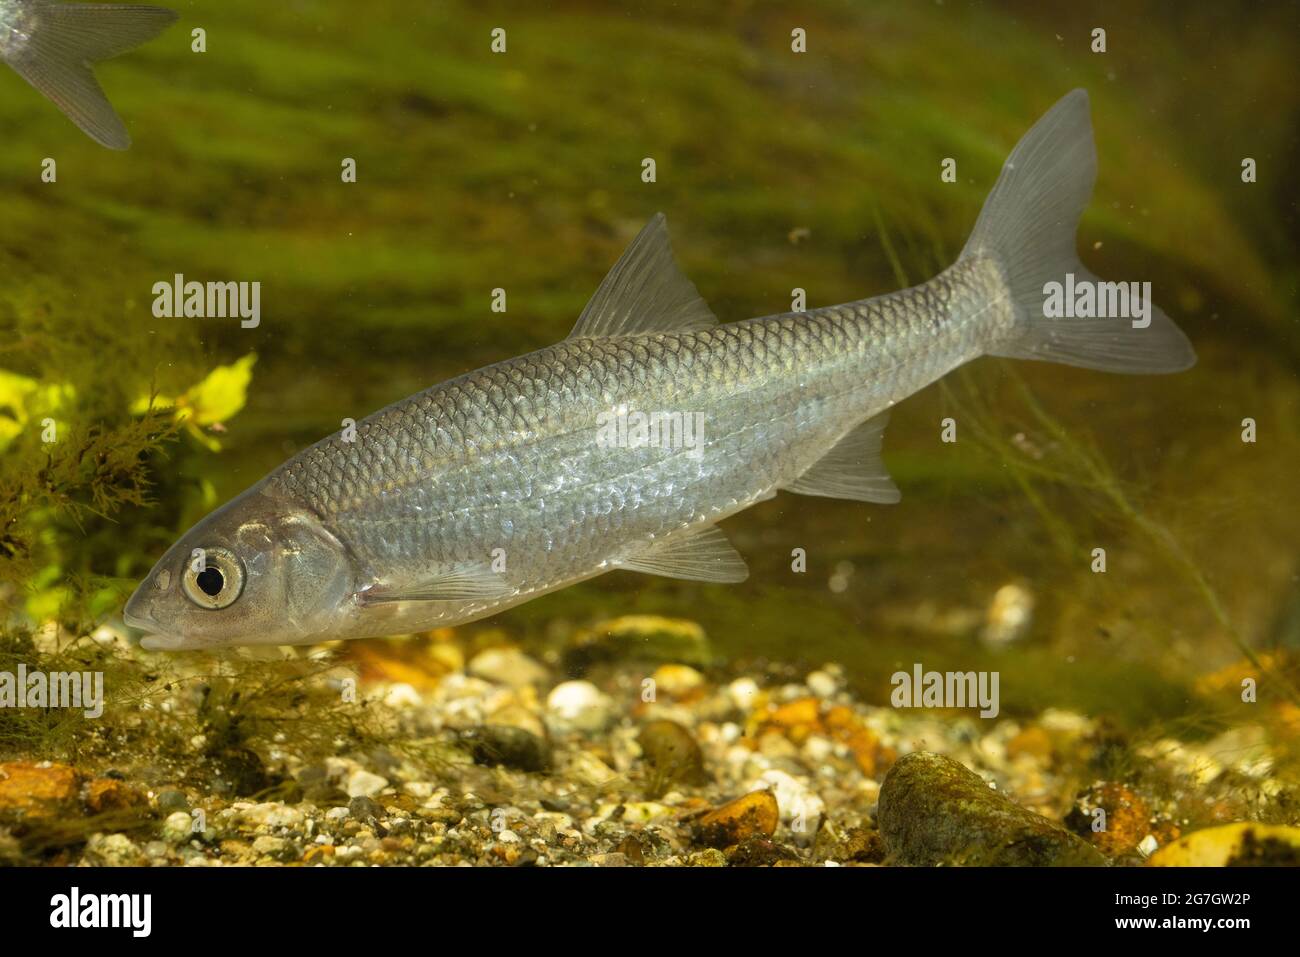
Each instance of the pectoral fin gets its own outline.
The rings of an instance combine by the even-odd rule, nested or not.
[[[440,570],[429,578],[398,583],[379,583],[365,590],[361,597],[361,604],[368,605],[401,602],[424,601],[488,600],[507,597],[515,593],[515,588],[508,583],[504,575],[493,570],[489,562],[452,565]]]
[[[673,257],[668,237],[665,217],[660,212],[642,229],[607,275],[589,301],[568,338],[595,338],[669,331],[686,331],[710,328],[717,325],[717,320],[692,283],[680,270]]]
[[[821,459],[786,489],[801,494],[888,504],[896,503],[902,497],[886,470],[880,454],[884,430],[888,420],[887,412],[866,421],[847,434]]]
[[[617,561],[617,568],[673,578],[708,582],[733,583],[744,581],[749,573],[746,563],[720,530],[711,526],[699,531],[692,530],[670,536],[631,557]]]

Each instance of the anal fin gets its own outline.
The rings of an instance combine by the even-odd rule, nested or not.
[[[701,530],[691,530],[671,535],[632,557],[616,562],[617,568],[673,578],[708,582],[733,583],[744,581],[749,573],[746,563],[720,530],[713,525]]]
[[[865,421],[847,434],[807,471],[786,488],[790,491],[801,494],[887,504],[897,503],[902,496],[889,475],[881,458],[881,445],[889,414],[885,412]]]

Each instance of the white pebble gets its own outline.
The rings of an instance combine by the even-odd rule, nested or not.
[[[808,674],[805,679],[805,683],[810,691],[820,699],[830,699],[838,689],[838,684],[833,676],[822,670],[817,670]]]
[[[758,684],[751,678],[740,678],[730,683],[727,689],[730,698],[737,708],[743,711],[751,711],[760,692]]]
[[[816,835],[825,806],[821,798],[805,784],[787,773],[776,769],[768,769],[750,789],[770,788],[776,798],[782,821],[790,827],[798,844],[810,843]]]
[[[552,689],[547,699],[548,717],[553,728],[561,733],[572,730],[590,732],[602,730],[609,722],[611,715],[609,699],[590,682],[576,680],[563,682]]]
[[[164,840],[172,844],[178,844],[185,843],[193,837],[193,824],[194,820],[190,814],[183,811],[178,811],[171,814],[164,820],[161,833]]]
[[[351,797],[373,797],[389,785],[387,779],[363,769],[358,769],[348,776],[344,790]]]
[[[384,693],[383,702],[385,706],[396,709],[418,707],[423,703],[419,692],[411,685],[407,683],[396,683],[389,686]]]

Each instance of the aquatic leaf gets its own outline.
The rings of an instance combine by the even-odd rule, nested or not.
[[[0,369],[0,451],[4,451],[15,438],[33,421],[41,421],[71,401],[75,394],[73,387],[66,383],[42,383],[33,378]],[[55,423],[61,428],[64,423]]]
[[[208,375],[203,382],[185,394],[198,425],[208,425],[223,422],[237,414],[245,404],[248,385],[251,381],[252,367],[256,361],[256,354],[250,353],[229,366],[219,366]]]
[[[3,451],[22,430],[29,417],[27,409],[28,397],[38,388],[36,380],[0,369],[0,451]]]
[[[145,396],[138,399],[131,405],[131,412],[139,416],[152,409],[173,408],[175,420],[185,424],[187,432],[210,450],[217,451],[221,446],[218,439],[204,431],[205,427],[218,429],[244,407],[256,354],[250,353],[231,364],[216,367],[205,379],[176,398],[159,395]]]

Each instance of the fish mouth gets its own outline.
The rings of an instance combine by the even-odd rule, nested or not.
[[[123,610],[123,621],[128,627],[145,632],[140,641],[141,648],[147,651],[160,651],[177,650],[188,645],[183,637],[170,635],[161,631],[158,622],[152,617],[149,599],[144,597],[137,591],[127,602]]]
[[[122,616],[126,625],[135,629],[144,630],[156,629],[158,625],[152,615],[152,602],[144,594],[144,586],[137,588],[124,605]]]

